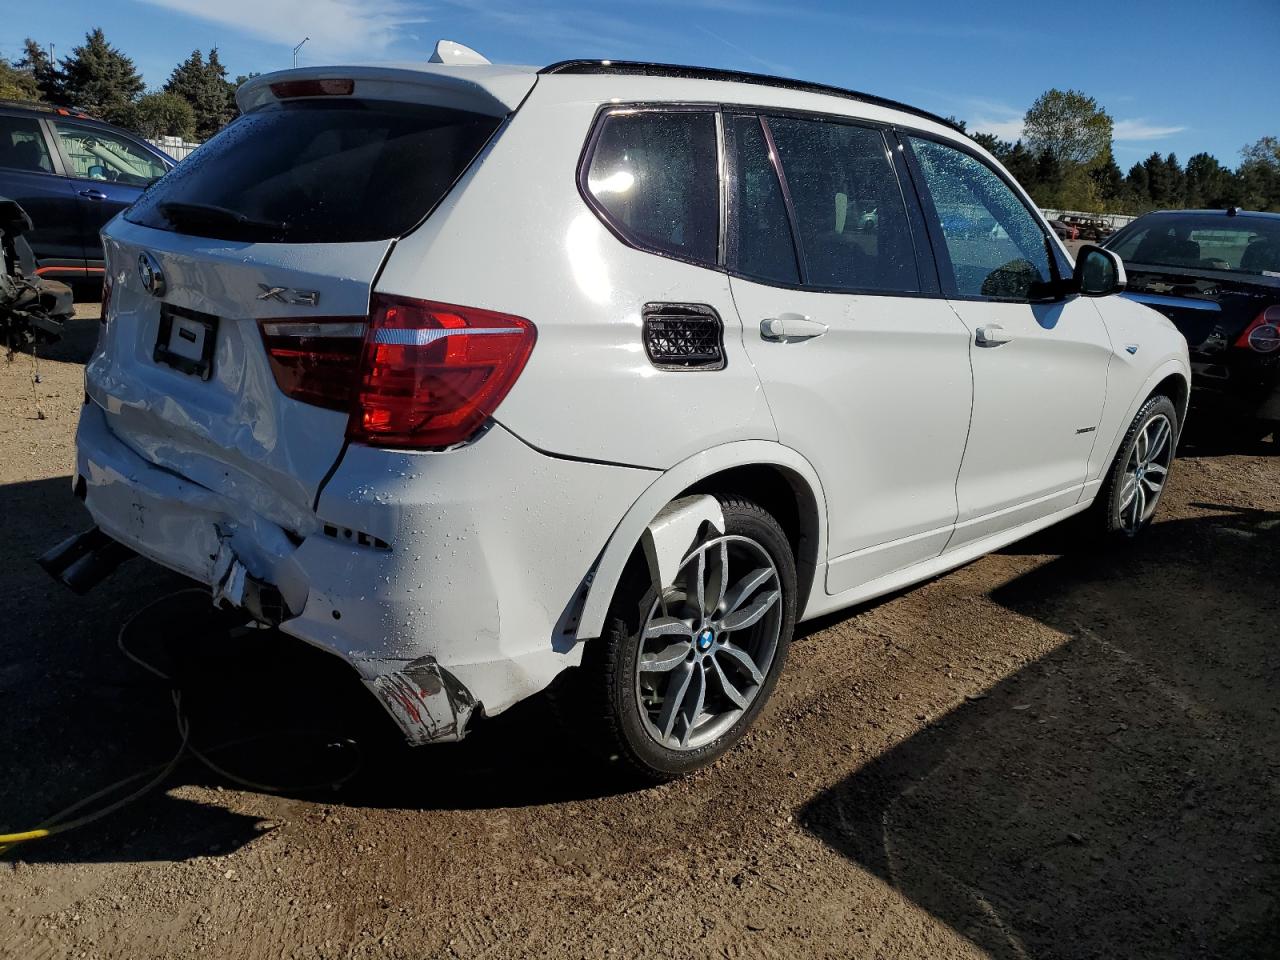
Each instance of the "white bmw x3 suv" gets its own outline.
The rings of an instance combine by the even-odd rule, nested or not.
[[[213,598],[347,660],[413,744],[459,739],[476,723],[559,681],[591,718],[581,729],[649,779],[670,778],[708,763],[739,739],[775,686],[795,624],[925,579],[1091,507],[1097,528],[1134,534],[1150,521],[1172,462],[1191,377],[1184,338],[1160,314],[1121,297],[1123,267],[1113,254],[1087,247],[1074,265],[1039,212],[993,158],[938,117],[870,95],[747,74],[651,64],[573,61],[541,69],[492,65],[462,46],[443,43],[431,64],[296,69],[252,79],[237,92],[243,114],[105,229],[109,300],[99,345],[88,365],[74,482],[97,527],[45,558],[54,574],[84,590],[130,550],[208,585]]]

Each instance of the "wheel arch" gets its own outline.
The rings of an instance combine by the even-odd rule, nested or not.
[[[1190,395],[1190,369],[1186,361],[1178,357],[1170,357],[1157,366],[1135,393],[1124,416],[1119,421],[1110,442],[1108,455],[1102,466],[1102,477],[1106,475],[1130,425],[1140,409],[1156,394],[1163,393],[1169,396],[1178,412],[1180,430],[1185,422]]]
[[[703,451],[667,470],[644,491],[614,530],[595,567],[574,635],[581,641],[601,636],[612,598],[628,562],[639,547],[644,530],[670,501],[692,494],[734,493],[754,501],[775,516],[793,547],[797,569],[797,620],[802,617],[814,590],[821,589],[822,579],[816,574],[826,555],[826,504],[818,475],[810,463],[793,449],[772,441],[737,441]]]

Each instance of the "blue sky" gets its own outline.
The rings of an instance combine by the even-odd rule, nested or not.
[[[1050,86],[1078,88],[1095,97],[1116,120],[1116,156],[1123,170],[1155,150],[1185,158],[1206,149],[1233,166],[1241,146],[1267,134],[1280,135],[1280,3],[1275,0],[1119,0],[1106,4],[1043,4],[942,0],[890,3],[745,0],[598,0],[594,2],[514,0],[43,0],[0,0],[0,56],[16,57],[27,34],[64,56],[95,25],[137,62],[149,85],[158,86],[192,49],[216,46],[232,74],[289,67],[292,46],[308,35],[299,63],[426,58],[437,38],[448,37],[475,47],[495,62],[547,63],[576,56],[680,62],[773,73],[860,89],[965,119],[975,128],[1015,137],[1027,104]]]

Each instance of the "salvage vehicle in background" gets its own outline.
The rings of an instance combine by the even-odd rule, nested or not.
[[[250,79],[236,93],[242,115],[105,229],[109,298],[103,335],[87,367],[74,485],[97,526],[42,558],[51,573],[80,590],[103,579],[120,545],[208,585],[213,598],[347,661],[413,744],[459,739],[476,723],[557,682],[576,725],[565,749],[595,746],[649,780],[669,779],[709,763],[742,737],[776,685],[796,623],[903,588],[1079,513],[1101,534],[1138,535],[1151,521],[1169,472],[1190,386],[1186,342],[1160,314],[1122,298],[1124,267],[1111,252],[1085,246],[1073,263],[1030,200],[995,160],[939,117],[876,96],[751,74],[647,63],[575,60],[540,69],[492,65],[468,48],[442,41],[429,65],[308,67]]]
[[[56,341],[61,334],[64,322],[73,316],[73,292],[64,284],[37,276],[35,261],[24,236],[32,231],[32,221],[20,205],[11,199],[0,197],[0,346],[9,351]]]
[[[1048,222],[1055,235],[1062,240],[1075,240],[1079,238],[1079,232],[1078,228],[1061,220],[1050,220]]]
[[[40,276],[70,280],[100,276],[104,267],[100,231],[111,218],[135,201],[145,188],[173,167],[175,162],[161,151],[127,131],[74,110],[20,102],[0,101],[0,193],[19,202],[35,224],[27,236]]]
[[[1166,211],[1141,216],[1119,232],[1104,245],[1124,260],[1129,281],[1128,297],[1156,309],[1172,320],[1189,342],[1196,397],[1250,422],[1241,425],[1262,437],[1280,425],[1280,214],[1233,209]]]

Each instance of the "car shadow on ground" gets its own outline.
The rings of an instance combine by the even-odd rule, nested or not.
[[[242,629],[212,608],[206,590],[143,560],[131,560],[87,596],[77,596],[49,579],[34,561],[41,552],[91,523],[82,505],[70,495],[70,477],[0,486],[0,543],[5,545],[0,581],[7,624],[0,638],[0,833],[33,828],[50,815],[123,778],[160,770],[182,744],[170,689],[177,687],[193,745],[229,777],[188,756],[158,789],[88,828],[15,847],[7,858],[39,862],[123,861],[179,859],[236,849],[260,834],[260,819],[182,795],[184,785],[237,790],[239,778],[254,792],[355,806],[423,808],[509,807],[604,795],[624,788],[570,752],[545,698],[535,698],[478,724],[465,743],[413,749],[405,746],[386,714],[342,660],[273,630]],[[116,644],[121,628],[136,615],[123,638],[129,652],[174,678],[166,683],[129,660]],[[98,808],[146,782],[142,776],[85,808]]]
[[[1158,523],[1142,541],[1058,558],[996,590],[992,596],[1014,616],[1032,618],[1061,632],[1062,646],[987,690],[982,698],[965,702],[811,801],[800,821],[833,848],[874,873],[996,957],[1272,957],[1280,930],[1280,822],[1275,815],[1280,757],[1280,606],[1275,574],[1280,556],[1280,515],[1198,503],[1216,516]]]

